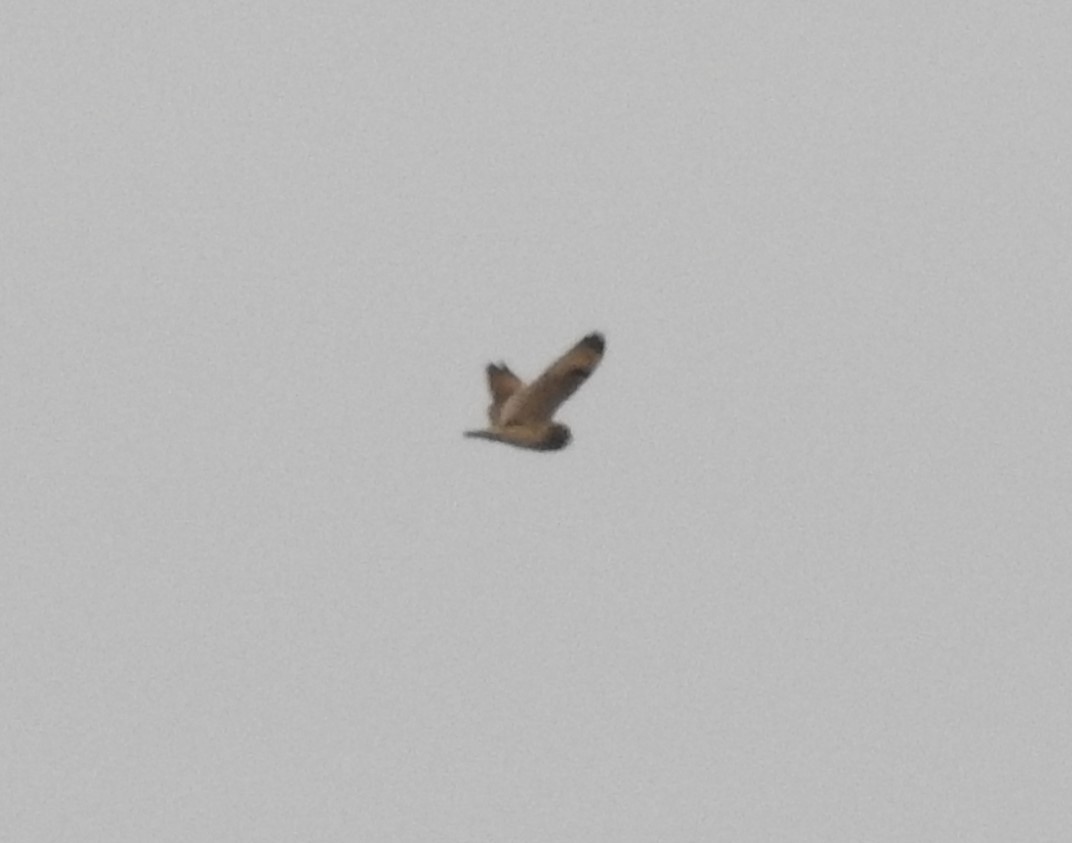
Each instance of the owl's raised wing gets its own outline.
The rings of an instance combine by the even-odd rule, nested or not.
[[[504,425],[549,422],[561,404],[574,394],[600,363],[604,353],[605,341],[601,333],[593,333],[586,336],[557,360],[536,380],[512,394],[500,409],[499,423]]]
[[[501,364],[489,364],[486,369],[489,388],[493,402],[489,405],[488,412],[489,419],[493,425],[498,423],[501,409],[506,401],[523,387],[522,381],[506,366]]]

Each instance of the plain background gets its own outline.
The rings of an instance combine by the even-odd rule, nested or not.
[[[7,841],[816,841],[1066,841],[1072,838],[1072,574],[1069,327],[1072,316],[1072,6],[1066,2],[570,3],[563,2],[61,3],[9,3],[0,26],[0,282],[0,507],[0,837]],[[598,329],[609,339],[604,365],[561,413],[576,438],[561,454],[533,454],[460,437],[485,419],[484,363],[501,358],[530,377],[583,334]]]

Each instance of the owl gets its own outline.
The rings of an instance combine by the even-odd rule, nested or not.
[[[525,385],[505,364],[489,364],[486,370],[492,401],[488,410],[490,424],[486,429],[466,431],[464,436],[489,440],[537,451],[557,451],[567,446],[572,438],[569,426],[552,420],[559,407],[576,392],[598,366],[604,354],[605,340],[601,333],[595,332],[584,337],[533,381]]]

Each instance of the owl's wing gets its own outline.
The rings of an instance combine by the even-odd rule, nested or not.
[[[510,369],[503,364],[489,364],[486,369],[489,388],[493,400],[488,409],[489,420],[494,424],[498,423],[501,409],[506,400],[523,388],[523,383]]]
[[[586,336],[557,360],[536,380],[514,393],[501,409],[500,424],[521,424],[549,422],[563,402],[574,394],[600,363],[604,353],[605,341],[601,333],[593,333]]]

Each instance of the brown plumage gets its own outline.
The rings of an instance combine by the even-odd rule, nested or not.
[[[524,386],[522,382],[505,364],[489,364],[486,371],[490,390],[493,402],[489,405],[488,412],[489,419],[492,425],[498,423],[500,410],[508,398]]]
[[[488,410],[490,425],[487,429],[465,432],[466,436],[491,440],[533,450],[559,450],[571,442],[571,432],[566,425],[552,421],[555,411],[571,396],[599,365],[605,349],[605,342],[601,333],[593,333],[586,336],[557,360],[534,381],[526,385],[504,364],[491,364],[486,368],[492,402]]]

